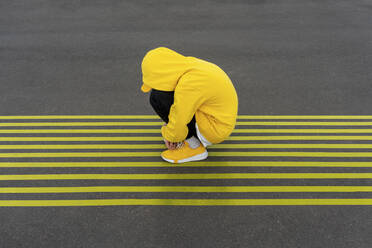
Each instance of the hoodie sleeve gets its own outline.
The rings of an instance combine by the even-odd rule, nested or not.
[[[192,75],[187,75],[182,76],[175,90],[174,98],[174,102],[170,110],[169,117],[169,121],[167,125],[162,127],[161,131],[163,138],[171,142],[178,142],[182,141],[186,138],[188,133],[188,129],[187,125],[192,119],[194,115],[197,110],[202,104],[204,100],[200,83],[195,80]]]

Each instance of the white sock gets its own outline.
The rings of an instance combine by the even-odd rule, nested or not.
[[[200,146],[201,142],[200,144],[199,138],[198,140],[195,136],[193,136],[188,139],[186,139],[186,140],[191,148],[194,149],[195,149]]]

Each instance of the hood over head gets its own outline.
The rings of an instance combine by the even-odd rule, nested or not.
[[[174,91],[178,82],[180,78],[190,67],[187,57],[184,56],[170,49],[164,47],[160,47],[149,51],[145,56],[142,62],[142,68],[143,84],[141,88],[143,92],[149,92],[152,88],[157,90],[168,91]]]

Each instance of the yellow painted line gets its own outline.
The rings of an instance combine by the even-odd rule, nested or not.
[[[341,140],[372,140],[372,136],[231,136],[226,140],[254,140],[252,141],[259,140]]]
[[[372,205],[372,199],[363,199],[358,198],[354,199],[102,199],[80,200],[0,200],[0,207],[40,207],[63,206],[119,206],[136,205],[141,206],[145,205],[150,206],[229,206],[260,206],[264,205],[269,206],[280,206],[278,205],[287,206],[291,205],[298,206],[327,205]]]
[[[163,138],[160,136],[141,136],[119,137],[110,137],[105,137],[0,137],[0,141],[33,141],[31,142],[40,141],[163,141]],[[242,140],[240,141],[248,140],[252,141],[259,140],[268,140],[266,141],[275,140],[320,140],[318,141],[327,140],[340,140],[338,141],[347,140],[372,140],[372,136],[231,136],[226,140]]]
[[[157,121],[159,122],[35,122],[13,123],[5,123],[7,122],[0,123],[1,128],[2,127],[16,127],[21,126],[19,127],[28,126],[158,126],[162,124],[162,122]]]
[[[30,115],[26,116],[0,116],[0,119],[6,119],[4,120],[13,119],[159,119],[161,118],[156,115]]]
[[[241,128],[233,130],[233,133],[372,133],[372,129],[242,129]]]
[[[372,157],[372,152],[209,152],[209,156],[213,156],[254,157],[319,157]],[[0,158],[20,158],[43,157],[156,157],[160,156],[160,152],[88,152],[54,153],[49,152],[47,153],[0,153]]]
[[[39,167],[50,168],[60,167],[64,168],[73,167],[170,167],[175,168],[180,166],[185,167],[372,167],[372,162],[320,162],[298,161],[295,162],[291,161],[286,162],[280,161],[217,161],[213,162],[207,161],[201,161],[197,162],[184,163],[181,165],[176,165],[166,162],[0,162],[0,168],[15,168],[20,167],[35,168]]]
[[[40,141],[163,141],[163,137],[155,137],[149,136],[145,137],[141,136],[132,136],[128,137],[0,137],[0,141],[33,141],[31,142]]]
[[[160,133],[160,129],[0,129],[0,133]]]
[[[83,193],[106,192],[203,192],[207,193],[220,192],[220,193],[227,192],[227,193],[234,192],[278,192],[282,193],[289,192],[372,192],[372,186],[90,186],[88,187],[4,187],[0,188],[0,193],[74,193]]]
[[[86,144],[82,145],[0,145],[0,149],[54,149],[164,149],[166,148],[165,144],[113,144],[115,145],[109,144]]]
[[[244,148],[253,149],[265,148],[272,149],[284,148],[293,149],[313,149],[317,148],[322,149],[368,149],[372,148],[372,144],[216,144],[209,147],[216,149],[246,149]],[[63,149],[164,149],[166,148],[164,144],[97,144],[59,145],[55,145],[49,144],[47,145],[0,145],[0,149],[10,149],[8,150],[17,149],[40,149],[44,150]]]
[[[236,156],[257,157],[255,156],[264,157],[270,157],[274,156],[283,157],[372,157],[372,153],[368,152],[209,152],[210,157],[211,156]]]
[[[372,179],[372,173],[208,173],[200,174],[196,173],[188,174],[184,174],[37,174],[15,175],[0,175],[0,181],[17,180],[171,180],[194,179]]]
[[[0,116],[0,119],[8,120],[9,119],[161,119],[156,115],[30,115],[24,116],[12,115],[7,116]],[[238,119],[372,119],[372,115],[238,115]]]
[[[21,158],[42,157],[156,157],[160,156],[160,152],[80,152],[64,153],[60,152],[62,153],[0,153],[0,158]]]
[[[286,125],[301,126],[305,125],[306,126],[368,126],[372,125],[372,122],[309,122],[298,122],[294,121],[290,122],[274,121],[266,121],[262,122],[250,121],[246,122],[242,121],[238,121],[237,123],[236,121],[236,125],[276,125],[274,126],[281,125]]]
[[[163,123],[159,121],[155,122],[145,121],[147,122],[126,122],[121,122],[34,122],[8,123],[6,122],[0,123],[0,127],[13,127],[36,126],[159,126]],[[275,125],[275,126],[279,125],[283,125],[304,126],[302,125],[311,126],[368,126],[372,125],[372,122],[309,122],[299,122],[291,121],[293,122],[273,121],[266,121],[262,122],[250,121],[246,122],[242,121],[238,121],[235,125]]]
[[[215,144],[210,147],[210,148],[229,149],[236,148],[234,149],[245,148],[274,148],[272,149],[281,148],[290,148],[288,149],[295,148],[293,149],[300,148],[298,149],[307,148],[305,149],[310,148],[333,149],[367,149],[372,148],[372,144]],[[1,150],[1,146],[0,144],[0,148]]]
[[[240,115],[239,114],[238,119],[372,119],[372,115]]]

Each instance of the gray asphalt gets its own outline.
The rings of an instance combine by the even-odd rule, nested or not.
[[[154,114],[148,103],[148,97],[139,91],[141,81],[140,62],[147,50],[160,46],[166,46],[184,54],[209,60],[221,66],[231,77],[239,95],[239,114],[330,115],[346,115],[371,114],[372,94],[372,2],[368,0],[350,1],[344,0],[300,1],[296,0],[186,1],[103,1],[95,0],[65,1],[31,0],[17,1],[1,0],[0,5],[0,115],[81,114]],[[0,247],[226,247],[371,247],[372,207],[343,206],[239,207],[176,207],[123,206],[113,207],[4,208],[0,208]],[[10,171],[2,170],[3,175]]]

